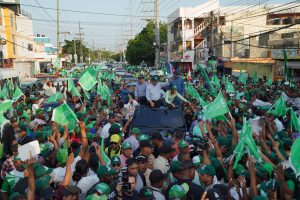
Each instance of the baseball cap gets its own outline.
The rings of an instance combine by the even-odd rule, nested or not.
[[[96,194],[93,194],[88,196],[84,199],[87,200],[107,200],[108,199],[107,195],[100,195],[100,196]]]
[[[110,187],[105,183],[100,183],[95,186],[95,190],[100,194],[102,195],[103,194],[109,195],[110,191]]]
[[[171,88],[171,90],[177,90],[177,86],[176,85],[172,85]]]
[[[170,172],[173,173],[179,172],[183,170],[183,168],[180,161],[176,160],[177,161],[172,161],[170,164]]]
[[[151,138],[147,135],[143,134],[139,136],[138,139],[139,141],[148,140]]]
[[[203,158],[199,155],[195,156],[194,156],[192,160],[195,167],[196,165],[196,167],[200,166],[200,165],[203,160]]]
[[[110,139],[110,142],[114,142],[118,143],[119,142],[121,138],[120,137],[118,134],[113,134]]]
[[[97,175],[100,177],[109,176],[107,175],[112,175],[114,174],[114,170],[112,168],[105,166],[99,166],[97,171]]]
[[[53,170],[52,168],[49,168],[38,163],[36,163],[33,167],[35,173],[35,177],[38,178],[51,173]]]
[[[109,113],[109,119],[111,119],[115,118],[116,114],[115,116],[115,113]]]
[[[139,199],[144,200],[155,200],[154,193],[153,195],[153,190],[149,187],[143,187],[140,192],[139,195]]]
[[[133,128],[131,132],[134,134],[140,135],[141,131],[140,133],[140,129],[135,127],[136,128]]]
[[[130,142],[126,141],[124,141],[121,146],[122,149],[127,149],[131,148],[132,150],[132,144]]]
[[[68,149],[66,148],[60,149],[62,148],[60,148],[57,153],[57,159],[58,163],[63,164],[65,164],[67,160],[68,156]]]
[[[189,189],[189,185],[186,183],[182,183],[184,184],[178,185],[177,184],[172,186],[169,191],[169,198],[172,199],[182,198],[188,193]]]
[[[211,200],[218,200],[227,199],[226,196],[227,198],[226,194],[228,193],[222,194],[224,193],[220,190],[216,188],[212,188],[208,190],[207,191],[206,197]]]
[[[171,153],[175,151],[175,149],[168,145],[164,144],[161,148],[160,150],[160,154],[166,154]]]
[[[153,81],[158,81],[158,77],[156,76],[152,76],[151,79]]]
[[[158,132],[154,132],[153,134],[152,132],[151,139],[154,139],[163,140],[163,136]]]
[[[111,162],[112,166],[114,164],[120,164],[121,162],[120,158],[118,156],[114,156],[112,157],[111,158]]]
[[[139,75],[138,78],[139,79],[144,79],[144,76],[143,75]]]
[[[144,163],[148,162],[148,158],[144,155],[140,155],[136,157],[136,161],[139,162],[144,162]]]
[[[177,145],[179,149],[183,149],[188,147],[189,145],[186,141],[182,140],[180,140]]]
[[[151,183],[155,183],[165,179],[166,177],[167,179],[167,174],[163,174],[161,170],[159,169],[154,169],[150,174],[149,179]]]
[[[36,111],[36,115],[42,114],[44,111],[42,108],[38,108]]]
[[[44,189],[48,187],[49,187],[49,183],[51,179],[51,176],[48,175],[43,177],[38,178],[35,182],[36,186],[36,191],[39,193],[40,192]]]
[[[205,174],[210,176],[214,176],[216,173],[215,168],[211,165],[206,165],[202,166],[203,167],[197,169],[197,172],[201,174]]]

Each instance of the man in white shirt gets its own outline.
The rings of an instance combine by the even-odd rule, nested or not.
[[[139,155],[136,159],[137,161],[138,171],[141,177],[144,177],[144,180],[146,184],[146,186],[150,187],[150,182],[149,178],[152,171],[152,170],[147,167],[148,158],[144,155]]]
[[[170,168],[169,162],[172,158],[171,156],[175,149],[171,147],[170,146],[165,144],[165,145],[162,146],[160,150],[160,154],[156,159],[154,163],[154,169],[159,169],[163,172],[161,173],[167,173]]]
[[[154,75],[151,79],[151,84],[148,85],[146,89],[146,97],[148,102],[151,107],[160,107],[162,102],[161,101],[162,94],[164,94],[164,92],[162,92],[162,87],[166,86],[170,83],[160,83],[158,82],[158,78],[155,76]]]
[[[112,124],[116,121],[116,115],[114,113],[110,113],[108,118],[108,122],[103,128],[100,136],[101,138],[105,138],[105,139],[109,137],[109,129],[110,129]]]
[[[167,174],[164,174],[158,169],[152,171],[149,178],[151,185],[151,189],[153,190],[153,194],[156,200],[165,200],[165,197],[162,193],[163,185],[164,181],[167,177]]]
[[[133,151],[135,151],[137,148],[138,150],[139,144],[138,140],[137,140],[140,134],[140,130],[137,128],[133,128],[131,131],[131,136],[126,139],[125,141],[127,141],[131,143]]]

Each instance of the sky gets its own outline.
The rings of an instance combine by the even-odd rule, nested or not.
[[[153,13],[153,0],[59,0],[61,12],[60,13],[60,32],[68,32],[71,34],[60,34],[60,43],[66,39],[71,40],[78,37],[79,29],[79,21],[80,21],[85,44],[90,48],[101,49],[105,48],[114,51],[119,45],[124,43],[122,37],[127,39],[138,33],[145,25],[145,19],[149,18]],[[56,45],[56,0],[21,0],[21,9],[22,9],[32,14],[34,35],[38,34],[42,34],[50,37],[51,42]],[[161,21],[166,21],[166,17],[175,10],[180,7],[193,7],[205,2],[215,0],[158,0],[159,8],[159,13]],[[250,4],[258,4],[258,2],[279,3],[291,2],[292,0],[287,1],[281,0],[220,0],[221,5],[240,5],[244,6]],[[65,10],[78,11],[82,12],[70,12]],[[131,32],[131,20],[132,22],[132,35]],[[131,12],[134,17],[131,18]]]

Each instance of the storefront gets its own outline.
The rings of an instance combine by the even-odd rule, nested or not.
[[[171,59],[170,59],[172,66],[173,64],[174,69],[182,73],[186,73],[190,70],[192,70],[194,62],[194,51],[187,51],[185,52],[171,52]]]

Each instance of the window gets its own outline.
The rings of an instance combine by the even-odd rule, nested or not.
[[[300,24],[300,18],[296,18],[298,19],[293,19],[295,20],[295,24]]]
[[[33,45],[32,44],[28,44],[28,51],[33,51]]]
[[[282,33],[281,38],[283,39],[290,38],[294,38],[294,33],[292,32],[290,33]]]
[[[264,35],[260,35],[259,38],[259,46],[267,46],[268,44],[269,38],[269,34],[262,34]]]
[[[172,25],[171,28],[171,33],[174,33],[174,25]]]
[[[292,24],[292,18],[284,18],[286,19],[282,19],[282,24]]]

